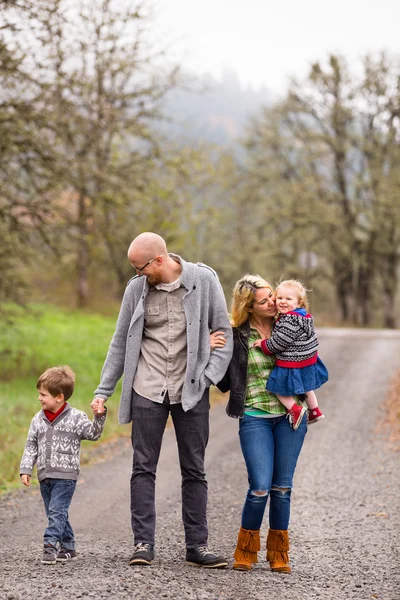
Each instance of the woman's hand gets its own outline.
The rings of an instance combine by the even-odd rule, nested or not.
[[[211,351],[216,348],[222,348],[226,345],[226,340],[225,335],[223,331],[217,331],[210,334],[210,343]]]
[[[253,343],[253,347],[256,347],[261,348],[261,345],[262,341],[263,340],[259,339],[257,340]]]

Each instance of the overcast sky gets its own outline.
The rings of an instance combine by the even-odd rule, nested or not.
[[[368,52],[375,52],[385,49],[394,54],[400,55],[400,0],[175,0],[155,0],[158,25],[163,38],[173,42],[174,57],[197,73],[210,73],[219,78],[224,68],[233,68],[243,83],[258,87],[264,84],[275,94],[284,92],[289,76],[304,76],[307,70],[307,66],[311,61],[324,59],[328,52],[340,53],[355,62],[357,58]]]

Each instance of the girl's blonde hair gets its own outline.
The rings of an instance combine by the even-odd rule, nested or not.
[[[300,281],[293,279],[281,281],[276,289],[276,293],[278,293],[279,288],[283,286],[293,287],[296,291],[299,304],[298,303],[298,308],[303,308],[308,311],[308,305],[307,294],[307,290]]]
[[[234,287],[231,309],[231,322],[233,327],[239,327],[249,319],[250,310],[254,304],[255,294],[258,289],[267,288],[273,290],[271,285],[259,275],[247,274],[238,280]]]

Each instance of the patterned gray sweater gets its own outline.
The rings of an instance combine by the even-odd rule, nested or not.
[[[83,439],[95,441],[99,439],[103,431],[106,417],[106,413],[101,416],[95,416],[92,422],[84,412],[72,407],[68,402],[67,405],[61,414],[52,422],[48,420],[43,410],[39,411],[33,418],[29,430],[27,440],[20,467],[20,474],[32,474],[33,467],[37,462],[37,473],[39,482],[48,478],[77,480],[80,470],[80,444]]]

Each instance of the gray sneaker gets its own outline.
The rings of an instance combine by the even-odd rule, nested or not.
[[[69,550],[62,547],[61,546],[57,554],[56,560],[59,562],[63,562],[71,560],[76,560],[77,556],[77,554],[75,550]]]
[[[44,547],[43,555],[41,561],[42,564],[56,564],[57,556],[56,549],[52,547]]]
[[[132,556],[129,561],[129,565],[133,566],[136,565],[150,565],[154,557],[154,548],[151,544],[145,543],[136,544],[134,552]]]
[[[217,555],[209,550],[207,546],[201,546],[203,547],[192,548],[188,548],[186,552],[186,563],[192,566],[207,568],[225,568],[228,564],[226,560],[222,557]]]

